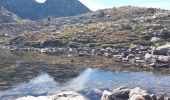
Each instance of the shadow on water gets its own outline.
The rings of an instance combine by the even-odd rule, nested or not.
[[[88,67],[90,66],[84,66],[84,63],[78,62],[79,58],[75,59],[77,62],[69,63],[67,57],[63,54],[52,55],[32,53],[26,52],[28,53],[22,52],[14,52],[12,53],[8,51],[0,52],[0,61],[1,59],[0,66],[0,100],[4,100],[13,99],[24,96],[28,95],[35,96],[48,95],[55,94],[62,91],[69,91],[71,90],[79,92],[85,95],[93,100],[99,100],[101,94],[97,93],[95,89],[105,90],[103,89],[111,90],[118,87],[122,86],[135,87],[139,86],[144,89],[148,90],[150,93],[154,93],[159,94],[165,93],[170,96],[170,91],[168,90],[170,87],[170,70],[168,69],[165,70],[161,69],[151,69],[151,70],[132,67],[119,67],[116,65],[113,66],[112,64],[105,66],[96,67],[94,66]],[[89,57],[88,60],[92,61],[96,58]],[[83,66],[76,66],[77,63]],[[81,58],[86,62],[86,58]]]

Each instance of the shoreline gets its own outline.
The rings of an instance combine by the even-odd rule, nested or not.
[[[46,53],[52,54],[59,53],[63,53],[68,54],[68,57],[70,57],[73,55],[75,55],[81,57],[90,55],[91,56],[99,56],[108,58],[113,59],[114,59],[114,62],[126,63],[131,65],[132,66],[140,67],[144,68],[148,67],[149,68],[170,68],[170,56],[160,55],[155,55],[151,53],[154,51],[150,50],[153,48],[146,46],[147,47],[141,46],[135,48],[131,48],[127,49],[123,48],[116,49],[112,48],[104,48],[106,49],[100,48],[71,48],[67,47],[61,48],[41,48],[34,48],[30,47],[22,48],[12,47],[12,48],[7,46],[1,49],[7,49],[11,51],[22,51],[29,52]],[[73,62],[73,60],[69,61],[72,62]]]
[[[97,100],[169,100],[170,98],[170,97],[165,96],[165,94],[159,95],[151,94],[147,93],[149,92],[140,88],[141,87],[130,88],[122,86],[122,87],[117,88],[112,91],[112,92],[105,90],[101,91],[103,90],[97,90],[90,96],[94,95],[92,96],[99,96]],[[91,98],[86,96],[81,93],[76,92],[72,91],[67,91],[69,92],[62,92],[54,95],[42,96],[35,97],[33,96],[29,96],[21,97],[15,100],[94,100]]]

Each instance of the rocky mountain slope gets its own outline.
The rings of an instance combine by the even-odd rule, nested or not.
[[[11,50],[22,50],[39,52],[46,53],[64,52],[68,52],[76,56],[82,57],[86,55],[93,55],[104,56],[110,58],[114,58],[114,62],[124,62],[129,63],[135,66],[146,67],[150,66],[156,68],[169,68],[170,56],[170,11],[166,10],[151,8],[133,7],[130,6],[126,7],[122,7],[118,8],[106,9],[70,17],[52,18],[47,18],[39,21],[21,20],[17,22],[9,23],[4,23],[0,24],[0,47],[5,45],[11,47]],[[73,58],[70,62],[74,62]]]
[[[119,47],[130,47],[134,45],[140,45],[144,46],[159,45],[169,42],[170,34],[169,30],[170,24],[169,25],[170,19],[170,11],[152,8],[132,7],[119,7],[121,8],[116,8],[101,10],[80,15],[77,16],[45,19],[41,21],[30,21],[24,22],[22,21],[19,23],[2,24],[0,29],[2,34],[8,33],[9,34],[15,34],[15,36],[11,36],[11,38],[7,40],[11,41],[5,44],[8,44],[18,46],[46,47],[56,47],[60,46],[64,47],[72,44],[80,47],[97,47],[101,48],[112,47],[112,48]],[[8,26],[8,29],[4,28]]]
[[[6,10],[5,8],[1,7],[0,10],[0,23],[4,23],[15,22],[19,20],[21,19],[12,13]]]
[[[34,0],[1,0],[0,2],[0,6],[2,6],[8,10],[22,18],[27,19],[29,19],[36,20],[45,18],[49,16],[56,17],[71,16],[84,13],[91,11],[90,10],[80,2],[77,0],[48,0],[44,3],[38,3]]]

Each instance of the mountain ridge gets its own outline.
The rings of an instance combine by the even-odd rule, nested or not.
[[[88,8],[83,4],[77,0],[48,0],[44,3],[38,3],[34,0],[1,0],[0,2],[0,6],[2,6],[9,11],[15,14],[20,17],[25,19],[38,20],[45,18],[49,16],[54,17],[60,17],[71,16],[84,13],[90,12],[90,9]]]
[[[19,17],[5,9],[6,8],[0,7],[0,23],[4,23],[17,22],[19,20],[21,20]]]

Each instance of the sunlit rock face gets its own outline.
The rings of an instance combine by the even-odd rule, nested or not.
[[[90,11],[89,9],[77,0],[1,0],[0,2],[0,6],[2,6],[8,10],[22,18],[36,20],[42,19],[48,17],[48,16],[57,17],[71,16],[88,12]]]

